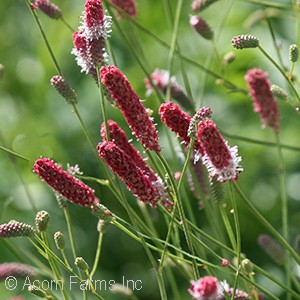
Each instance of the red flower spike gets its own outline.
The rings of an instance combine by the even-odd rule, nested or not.
[[[119,176],[124,182],[128,188],[136,196],[144,203],[150,203],[152,207],[156,207],[156,204],[159,199],[159,195],[156,189],[151,182],[148,177],[143,172],[135,163],[130,156],[121,149],[113,142],[104,141],[104,142],[99,143],[97,147],[99,155],[105,162],[109,166],[111,170]]]
[[[263,126],[270,126],[278,134],[280,127],[280,115],[278,106],[271,91],[271,86],[266,73],[259,69],[255,68],[248,71],[245,77],[246,80],[250,89],[249,94],[253,100],[253,105],[254,111],[258,113],[260,117],[261,122]]]
[[[190,142],[190,138],[188,135],[189,123],[190,125],[191,118],[189,115],[182,111],[180,107],[177,105],[171,102],[166,102],[161,105],[159,109],[159,113],[162,121],[163,122],[184,141],[185,145],[188,146]],[[202,156],[202,150],[200,144],[196,140],[194,144],[194,149],[199,152]]]
[[[188,291],[193,298],[194,299],[216,299],[215,297],[217,296],[218,292],[218,282],[216,278],[212,276],[206,276],[196,281],[191,281],[191,285]]]
[[[4,280],[11,276],[16,277],[34,277],[38,274],[37,273],[34,268],[30,265],[14,262],[6,262],[0,264],[0,281]]]
[[[83,206],[91,206],[94,204],[98,203],[98,200],[95,196],[93,190],[75,177],[71,175],[65,171],[52,160],[45,158],[39,158],[35,163],[33,167],[33,171],[41,177],[42,181],[44,181],[56,191],[67,199],[76,204]]]
[[[158,142],[158,134],[153,123],[151,119],[148,115],[145,107],[141,104],[140,99],[134,91],[131,86],[124,74],[120,70],[114,66],[103,66],[100,70],[100,77],[102,82],[106,87],[109,91],[111,95],[116,101],[122,112],[125,117],[128,124],[132,129],[134,133],[144,146],[147,149],[153,150],[157,152],[161,151]]]
[[[146,163],[141,155],[129,142],[126,137],[126,135],[124,131],[119,127],[117,123],[112,120],[108,120],[108,128],[110,136],[110,139],[121,149],[128,155],[129,155],[138,167],[149,177],[150,181],[157,181],[158,179],[157,175],[154,172]],[[102,123],[101,130],[101,136],[103,140],[107,140],[106,135],[105,127],[105,123]]]
[[[202,161],[206,166],[211,177],[216,176],[218,181],[224,182],[228,180],[237,180],[239,173],[244,170],[239,166],[242,157],[237,156],[237,146],[231,147],[230,148],[228,144],[221,135],[217,127],[214,122],[210,120],[202,121],[198,124],[198,133],[197,131],[198,140],[204,153],[202,157]]]
[[[109,0],[112,4],[121,9],[129,15],[129,16],[134,17],[137,15],[136,4],[134,0]],[[122,14],[118,13],[121,18],[122,16]]]
[[[49,0],[36,0],[34,4],[34,6],[38,8],[43,12],[49,17],[55,19],[59,19],[62,15],[60,8]],[[30,7],[33,9],[33,6]]]

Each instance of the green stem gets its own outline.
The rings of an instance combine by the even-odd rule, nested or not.
[[[227,213],[223,204],[221,203],[219,206],[222,219],[227,233],[232,247],[233,249],[237,249],[237,243],[235,239],[234,234],[231,227],[230,222],[228,218]]]
[[[289,78],[285,73],[285,72],[274,60],[259,44],[258,48],[272,63],[279,71],[281,73],[288,83],[295,95],[298,100],[298,101],[300,105],[300,97],[294,86]]]
[[[97,249],[92,270],[90,273],[90,276],[92,279],[97,269],[99,263],[101,252],[103,237],[103,232],[99,232],[98,240]]]

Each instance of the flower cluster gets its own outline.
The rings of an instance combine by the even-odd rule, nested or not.
[[[75,104],[77,101],[77,96],[75,92],[71,87],[65,80],[62,76],[56,75],[57,76],[53,76],[50,81],[52,86],[56,89],[59,94],[68,102],[66,103]]]
[[[193,11],[198,12],[202,11],[203,10],[215,2],[219,1],[217,0],[194,0],[191,7]]]
[[[245,77],[249,87],[249,94],[253,100],[253,105],[254,111],[258,113],[260,117],[263,126],[269,126],[277,133],[279,132],[280,124],[280,118],[279,109],[277,104],[271,91],[271,85],[267,78],[267,74],[260,69],[255,68],[248,71]]]
[[[32,236],[34,233],[34,229],[31,225],[23,223],[13,220],[12,219],[9,223],[3,224],[0,225],[0,238],[6,238],[22,236]]]
[[[35,7],[39,9],[49,17],[53,19],[57,19],[61,18],[62,14],[61,9],[56,5],[49,0],[36,0],[33,5],[33,7]]]
[[[228,285],[226,281],[220,282],[215,277],[211,276],[205,276],[196,281],[192,281],[189,289],[188,290],[193,299],[198,300],[224,300],[232,296],[233,292],[233,288]],[[245,300],[250,299],[249,295],[246,292],[236,289],[234,299]]]
[[[104,49],[104,41],[109,37],[111,24],[111,17],[105,15],[102,4],[102,0],[87,0],[85,5],[85,9],[83,13],[81,26],[79,26],[79,30],[73,34],[73,41],[74,47],[72,52],[76,57],[77,64],[81,67],[82,72],[91,73],[95,78],[96,71],[96,67],[103,64],[107,55]]]
[[[135,17],[137,14],[136,4],[134,0],[109,0],[113,5],[121,9],[127,14],[132,17]],[[118,13],[121,18],[122,16],[122,14],[120,13]]]
[[[5,279],[10,276],[17,277],[28,277],[26,276],[32,277],[36,276],[37,273],[33,267],[29,265],[15,262],[6,262],[0,264],[0,281]]]
[[[214,36],[214,34],[212,30],[205,20],[202,18],[198,16],[192,15],[194,16],[191,16],[189,21],[192,28],[204,38],[208,40],[212,40]]]
[[[134,91],[124,74],[120,70],[114,66],[103,66],[100,71],[100,76],[101,80],[117,103],[126,119],[127,123],[132,129],[137,138],[139,139],[146,149],[155,150],[153,151],[160,152],[160,147],[158,143],[158,134],[153,123],[151,118],[149,117],[145,108],[141,103],[140,99]]]
[[[255,48],[259,46],[259,41],[255,36],[249,35],[239,35],[234,37],[233,37],[231,41],[232,46],[237,49],[251,48]]]
[[[82,182],[70,174],[65,171],[52,160],[45,158],[39,158],[35,163],[33,167],[33,171],[40,176],[40,178],[44,181],[56,191],[67,199],[71,201],[76,204],[84,206],[90,206],[98,202],[98,200],[95,196],[93,190]]]
[[[156,89],[160,90],[165,96],[168,88],[170,88],[170,92],[171,98],[175,100],[188,110],[190,110],[194,107],[191,101],[184,92],[182,87],[177,84],[176,79],[174,76],[170,77],[169,71],[165,70],[155,69],[153,73],[152,72],[151,77],[152,83],[158,88]],[[153,87],[149,79],[147,77],[145,80],[145,85],[147,89],[147,95],[150,95],[153,91]]]

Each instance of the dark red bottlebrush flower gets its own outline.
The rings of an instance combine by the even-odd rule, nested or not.
[[[0,281],[5,279],[10,276],[17,277],[25,277],[30,276],[28,277],[33,277],[37,275],[37,273],[33,267],[29,265],[15,262],[6,262],[0,264]]]
[[[238,155],[238,151],[237,146],[231,147],[230,148],[228,144],[221,135],[217,127],[214,122],[210,120],[201,121],[198,125],[197,137],[203,151],[202,161],[206,166],[209,173],[212,178],[216,176],[217,180],[222,182],[229,180],[237,180],[239,173],[244,170],[239,166],[241,159]]]
[[[33,167],[33,171],[41,177],[42,181],[44,181],[56,191],[70,201],[83,206],[90,206],[98,202],[98,200],[95,196],[93,190],[75,177],[71,175],[65,171],[52,160],[45,158],[39,158],[35,163]]]
[[[267,74],[260,69],[255,68],[248,71],[245,77],[249,87],[249,94],[253,100],[253,105],[254,111],[258,113],[260,117],[263,126],[270,126],[278,134],[280,127],[280,115],[278,106],[271,91],[271,86],[269,80],[268,82]]]
[[[181,108],[177,105],[171,102],[166,102],[161,105],[159,109],[159,113],[162,121],[163,122],[174,132],[183,140],[186,146],[188,146],[190,142],[190,138],[188,135],[188,130],[191,119],[191,117],[187,114],[181,110]],[[200,145],[196,140],[194,144],[194,149],[199,152],[200,155],[202,152]]]
[[[112,4],[121,9],[129,15],[129,16],[134,17],[138,14],[137,13],[136,4],[134,0],[109,0]],[[122,16],[122,14],[118,14],[120,15],[121,18]]]
[[[121,149],[128,155],[129,155],[138,167],[148,176],[151,181],[155,181],[158,180],[157,176],[154,172],[146,163],[141,155],[130,143],[127,139],[126,136],[125,132],[119,127],[117,123],[112,120],[108,120],[108,128],[110,136],[111,141],[112,141]],[[105,127],[105,123],[103,123],[101,127],[101,136],[103,140],[107,140],[106,135]]]
[[[176,100],[179,103],[185,108],[189,110],[193,109],[193,105],[191,101],[184,92],[182,87],[180,86],[176,83],[176,79],[174,76],[170,77],[169,71],[165,70],[155,69],[153,73],[151,74],[151,78],[154,85],[165,95],[169,86],[172,99]],[[147,94],[145,95],[149,95],[152,93],[153,89],[152,85],[149,79],[147,77],[145,80],[145,85],[147,89]]]
[[[8,223],[4,224],[0,224],[0,238],[6,238],[24,236],[30,236],[34,234],[34,229],[31,225],[23,223],[13,220],[12,220]]]
[[[93,40],[104,39],[108,38],[111,31],[110,29],[111,25],[111,17],[105,15],[103,7],[101,0],[86,0],[85,7],[82,18],[83,20],[79,29],[83,31],[85,35],[88,40]]]
[[[147,176],[143,172],[135,163],[130,156],[121,149],[113,142],[104,141],[99,143],[97,147],[99,155],[105,162],[109,166],[111,170],[119,176],[124,182],[128,188],[136,196],[144,203],[149,203],[155,208],[157,203],[159,199],[159,195],[156,189]]]
[[[57,76],[53,76],[50,81],[52,86],[56,89],[59,94],[69,103],[71,104],[75,104],[77,101],[77,96],[75,92],[71,87],[64,79],[62,76],[61,76],[55,75]]]
[[[82,72],[91,73],[95,73],[97,65],[101,65],[105,59],[105,50],[103,49],[104,43],[103,39],[88,40],[85,35],[84,31],[78,31],[73,34],[73,41],[74,47],[71,53],[75,55],[77,64],[81,67]]]
[[[189,22],[192,28],[204,38],[208,40],[212,40],[214,36],[213,32],[210,27],[204,19],[198,16],[193,15],[192,17],[191,15]]]
[[[249,35],[237,35],[239,36],[234,36],[231,41],[232,46],[237,49],[255,48],[259,46],[259,40],[255,36]]]
[[[158,143],[158,134],[153,123],[151,118],[149,117],[145,108],[141,103],[139,98],[132,88],[130,84],[125,76],[119,69],[114,66],[103,66],[100,71],[100,76],[101,80],[117,103],[126,119],[127,123],[131,127],[133,131],[136,136],[144,146],[146,148],[158,152],[160,151],[160,147]]]
[[[211,299],[217,299],[218,291],[218,281],[215,277],[211,276],[206,276],[196,281],[191,280],[191,285],[188,291],[193,298],[194,299],[198,300]]]
[[[34,6],[38,8],[48,16],[51,18],[55,19],[59,19],[62,15],[60,8],[49,0],[36,0],[34,4]]]

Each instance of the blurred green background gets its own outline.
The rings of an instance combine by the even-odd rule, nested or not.
[[[47,210],[51,216],[49,237],[58,229],[68,235],[63,211],[58,207],[53,193],[32,171],[33,162],[41,156],[51,158],[65,166],[78,164],[86,176],[104,177],[72,110],[50,85],[50,78],[57,73],[35,22],[24,1],[0,1],[0,62],[5,67],[0,82],[0,144],[28,158],[30,162],[19,159],[12,160],[4,151],[0,151],[0,222],[5,223],[12,219],[33,224],[34,216],[28,197],[20,178],[24,180],[38,210]],[[254,67],[261,68],[268,73],[271,82],[286,88],[286,84],[279,73],[257,49],[234,50],[230,43],[232,36],[240,34],[252,34],[259,38],[262,45],[272,57],[277,58],[268,25],[265,20],[254,21],[262,10],[260,6],[242,1],[220,1],[201,14],[215,31],[217,48],[221,56],[232,50],[236,53],[236,60],[225,69],[225,77],[246,90],[244,76],[247,70]],[[210,106],[214,112],[213,119],[221,130],[227,133],[265,141],[275,142],[273,132],[268,128],[262,129],[258,116],[253,111],[251,99],[240,93],[230,93],[226,87],[216,84],[216,79],[191,64],[184,63],[197,109],[200,104]],[[281,232],[281,220],[277,149],[247,142],[229,137],[229,145],[239,145],[239,153],[243,158],[242,164],[245,170],[238,179],[245,193],[268,220]],[[136,294],[141,299],[159,299],[159,294],[154,273],[142,247],[119,230],[110,225],[105,236],[100,264],[96,277],[122,283],[122,277],[143,281],[143,289]],[[102,119],[98,90],[93,80],[81,72],[70,52],[72,48],[72,32],[59,20],[52,20],[38,11],[43,27],[65,77],[78,94],[78,108],[94,141],[100,142],[99,131]],[[146,99],[146,91],[144,83],[145,73],[115,25],[113,25],[110,41],[118,66],[126,76],[141,99],[148,100],[143,104],[154,111],[154,117],[159,132],[163,155],[169,162],[173,172],[181,170],[182,161],[173,157],[157,112],[160,102],[154,93]],[[189,25],[190,6],[192,1],[184,0],[179,24],[178,41],[182,54],[201,64],[207,66],[219,74],[220,66],[213,52],[213,45],[194,32]],[[136,21],[169,44],[172,38],[172,30],[166,10],[166,2],[170,5],[173,16],[177,1],[148,0],[138,0],[138,14]],[[282,280],[284,273],[258,246],[256,240],[259,234],[266,232],[241,204],[240,217],[242,232],[242,250],[253,261]],[[87,209],[69,204],[79,256],[83,256],[92,265],[97,243],[97,219],[91,216]],[[141,43],[144,54],[143,63],[150,73],[156,68],[167,69],[169,52],[148,35],[138,30],[128,20],[117,20],[129,39],[134,44]],[[299,151],[284,150],[287,175],[287,188],[289,201],[291,244],[299,233],[300,167]],[[270,19],[285,65],[289,69],[288,46],[298,41],[296,15],[287,9],[269,9],[269,13],[273,15]],[[282,143],[300,147],[299,127],[299,117],[287,103],[280,102],[281,120],[280,138]],[[65,20],[76,30],[85,1],[59,0],[55,2],[62,8]],[[88,182],[95,189],[97,197],[114,212],[127,219],[127,215],[107,188]],[[198,226],[209,232],[204,212],[198,208],[197,201],[186,181],[187,201],[191,202],[198,220]],[[142,151],[119,111],[107,105],[108,116],[119,123],[137,148]],[[40,258],[31,245],[21,238],[10,240],[15,251],[24,259],[23,253],[30,252]],[[0,239],[0,262],[17,260],[16,256],[4,241]],[[164,238],[167,229],[160,214],[149,208],[154,224]],[[184,281],[175,268],[174,273],[183,299],[190,299],[186,292],[190,282]],[[176,56],[173,71],[179,84],[184,86],[180,62]],[[4,300],[18,291],[9,292],[0,282],[0,298]],[[279,298],[281,290],[257,279],[259,283],[266,284]],[[129,203],[138,210],[135,198],[126,191]],[[124,299],[104,291],[106,299]],[[172,141],[178,151],[180,147],[173,133]],[[290,0],[274,2],[290,4]],[[300,73],[296,64],[295,75]],[[298,79],[294,85],[299,88]],[[27,292],[26,299],[31,299]],[[68,247],[69,258],[71,253]]]

